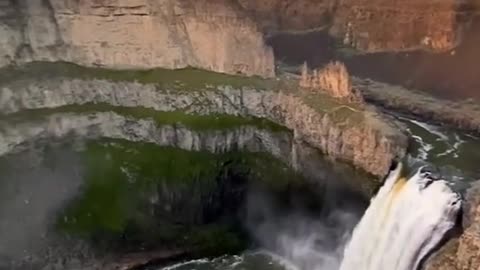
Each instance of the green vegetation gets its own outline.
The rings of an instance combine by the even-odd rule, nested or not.
[[[243,244],[235,221],[228,217],[230,213],[217,213],[224,221],[205,217],[212,211],[236,206],[243,195],[248,182],[254,181],[258,184],[267,186],[269,190],[281,192],[294,182],[302,178],[281,162],[265,154],[232,152],[218,155],[206,152],[193,152],[146,143],[136,143],[120,140],[90,141],[81,153],[86,170],[84,188],[80,196],[71,202],[59,218],[57,225],[60,231],[95,241],[98,245],[133,246],[151,247],[160,245],[197,247],[200,252],[212,252],[219,249],[220,243],[222,251],[235,250]]]
[[[137,119],[151,119],[156,122],[159,126],[164,125],[169,125],[182,124],[194,130],[219,130],[232,129],[241,126],[253,126],[262,129],[266,129],[273,132],[288,131],[285,127],[278,125],[266,119],[246,116],[244,117],[222,114],[199,115],[186,113],[181,111],[163,112],[149,108],[141,107],[122,107],[101,103],[94,104],[89,103],[80,105],[70,105],[53,108],[48,108],[25,110],[12,114],[0,116],[0,120],[16,123],[41,119],[56,114],[64,113],[87,114],[102,112],[113,112],[120,115]]]
[[[194,184],[189,181],[197,181],[197,177],[205,173],[208,178],[213,178],[216,170],[216,160],[212,160],[201,153],[192,153],[187,156],[181,150],[169,149],[158,151],[154,145],[144,144],[135,144],[127,142],[120,143],[113,141],[109,143],[90,143],[83,154],[87,170],[86,179],[86,188],[82,197],[68,213],[62,223],[65,229],[76,230],[80,232],[89,232],[99,229],[112,232],[120,232],[124,229],[129,218],[136,214],[141,198],[147,198],[151,196],[150,192],[155,190],[156,184],[160,182],[168,184],[172,181],[176,181],[187,184]]]
[[[360,124],[364,123],[365,116],[363,112],[364,110],[359,104],[351,103],[347,103],[341,100],[331,97],[326,94],[315,92],[310,92],[305,94],[303,98],[304,102],[312,108],[323,114],[329,115],[331,120],[339,126],[349,126],[347,127],[357,126]]]
[[[276,83],[272,80],[263,79],[259,77],[248,77],[231,75],[198,69],[192,68],[187,68],[174,70],[159,68],[144,70],[117,70],[93,67],[85,67],[74,64],[63,62],[34,62],[16,67],[11,67],[0,69],[0,85],[20,80],[35,78],[44,79],[56,78],[61,77],[65,78],[86,79],[101,79],[116,82],[122,81],[127,82],[136,82],[144,84],[155,84],[170,88],[182,90],[201,90],[206,88],[227,85],[238,88],[246,86],[260,90],[269,88]]]

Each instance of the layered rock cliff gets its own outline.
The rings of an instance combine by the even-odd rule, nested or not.
[[[226,130],[196,130],[182,124],[172,125],[158,125],[152,118],[137,119],[112,112],[100,112],[78,113],[67,112],[65,113],[54,113],[39,119],[22,122],[2,122],[2,129],[0,133],[0,156],[10,153],[23,144],[39,140],[55,138],[63,138],[74,135],[84,139],[110,138],[141,142],[150,142],[162,146],[168,146],[190,151],[206,151],[216,154],[221,154],[233,151],[258,152],[264,152],[291,165],[293,137],[289,132],[283,131],[276,132],[249,125],[242,125]]]
[[[114,111],[76,111],[71,108],[64,108],[64,113],[57,109],[53,109],[34,113],[42,116],[35,118],[26,118],[20,121],[14,117],[9,120],[0,120],[0,156],[20,151],[32,143],[56,139],[60,141],[66,139],[95,140],[103,138],[120,139],[135,142],[146,142],[153,143],[159,146],[170,147],[189,151],[208,152],[219,155],[236,152],[247,153],[265,153],[297,172],[306,179],[326,186],[330,178],[335,178],[337,183],[341,183],[354,190],[358,191],[366,197],[371,196],[375,187],[374,182],[361,175],[350,166],[339,164],[334,165],[329,161],[316,149],[295,138],[292,132],[278,127],[256,125],[252,122],[244,122],[231,127],[217,126],[212,122],[209,128],[200,128],[180,122],[173,124],[161,123],[155,120],[155,115],[144,115],[140,118]],[[352,181],[352,178],[359,179],[365,182]],[[205,117],[205,121],[211,122],[211,118]]]
[[[457,46],[477,7],[469,2],[447,1],[404,1],[400,3],[389,0],[366,1],[362,0],[328,0],[320,1],[264,0],[260,1],[244,0],[230,1],[148,0],[122,1],[105,0],[99,1],[87,0],[49,1],[0,0],[0,66],[21,62],[37,60],[50,61],[67,61],[89,66],[101,66],[113,68],[150,68],[154,67],[177,68],[192,66],[222,72],[270,77],[274,75],[274,59],[271,48],[265,45],[264,35],[279,31],[325,29],[332,35],[346,44],[367,52],[409,50],[422,48],[434,51],[445,51]]]
[[[397,130],[393,122],[389,122],[373,110],[359,110],[353,107],[339,103],[328,97],[307,91],[289,89],[256,89],[251,87],[209,86],[205,88],[201,87],[187,91],[178,90],[153,84],[144,84],[132,82],[111,82],[103,80],[88,80],[57,78],[50,78],[45,80],[23,79],[2,85],[0,89],[0,112],[6,114],[17,112],[24,109],[51,108],[72,104],[99,103],[108,103],[116,106],[137,107],[147,107],[159,111],[180,111],[195,115],[220,114],[251,116],[268,119],[293,130],[295,138],[305,142],[319,149],[332,158],[346,161],[375,175],[380,176],[386,175],[393,159],[404,156],[407,144],[407,137]]]
[[[469,3],[452,0],[420,1],[407,1],[377,0],[373,1],[361,0],[325,0],[321,1],[305,0],[298,1],[292,0],[238,0],[243,7],[251,13],[266,31],[301,31],[315,29],[325,29],[346,44],[368,52],[395,50],[406,50],[422,48],[434,51],[442,51],[454,48],[461,37],[463,29],[467,26],[468,15],[465,10],[471,8]]]
[[[179,68],[190,66],[221,72],[269,77],[274,75],[273,54],[271,49],[264,44],[264,40],[255,23],[233,6],[222,0],[213,1],[137,0],[131,1],[127,0],[115,1],[106,0],[98,1],[88,0],[82,1],[72,0],[66,1],[60,0],[34,1],[0,0],[0,66],[16,63],[36,60],[51,61],[67,61],[89,66],[100,66],[114,68],[146,69],[154,67]]]

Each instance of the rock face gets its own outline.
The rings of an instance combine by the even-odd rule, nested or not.
[[[476,270],[480,269],[480,182],[477,181],[467,193],[462,221],[463,231],[460,237],[451,240],[436,254],[426,264],[426,270]]]
[[[43,161],[61,158],[65,162],[62,149],[60,157],[53,155],[46,155],[40,151],[44,142],[69,141],[76,145],[74,149],[83,150],[90,147],[83,142],[102,138],[102,146],[107,142],[119,143],[127,154],[142,153],[142,149],[154,147],[152,145],[130,144],[122,141],[150,142],[162,146],[170,146],[186,150],[203,152],[189,152],[195,155],[201,154],[208,163],[215,159],[213,155],[205,155],[204,151],[218,154],[219,160],[232,162],[239,153],[247,158],[249,153],[266,152],[282,161],[280,166],[270,167],[272,160],[266,159],[265,174],[270,174],[272,169],[281,171],[286,180],[294,182],[294,174],[286,168],[295,165],[303,177],[296,180],[314,180],[316,187],[339,186],[343,189],[351,186],[355,192],[365,180],[352,167],[336,164],[324,159],[323,155],[294,138],[292,132],[283,129],[277,130],[251,125],[240,125],[226,129],[197,129],[179,124],[161,124],[150,118],[135,118],[112,112],[56,112],[52,109],[52,114],[33,119],[28,117],[22,121],[0,121],[0,158],[3,154],[10,153],[10,164],[19,164],[13,171],[21,171],[28,175],[38,176]],[[23,244],[32,242],[17,241],[13,252],[11,246],[0,246],[0,254],[4,255],[0,261],[0,266],[7,258],[13,260],[1,269],[24,269],[28,268],[41,269],[139,269],[143,263],[177,258],[175,254],[181,255],[184,247],[186,255],[191,250],[190,246],[180,246],[172,250],[167,243],[160,243],[159,254],[148,249],[139,254],[124,254],[124,252],[100,253],[92,247],[91,243],[75,239],[64,239],[53,233],[46,233],[47,229],[43,226],[35,226],[36,230],[27,235],[27,239],[43,236],[34,246]],[[231,205],[243,196],[242,180],[235,178],[235,185],[227,178],[214,181],[204,181],[211,175],[203,170],[193,169],[198,174],[188,174],[188,178],[197,177],[195,182],[185,185],[180,177],[179,186],[171,181],[142,194],[141,198],[149,200],[150,207],[160,207],[154,213],[167,221],[171,215],[175,216],[176,225],[195,220],[197,227],[202,220],[206,205],[211,209],[217,209],[217,204]],[[53,203],[49,211],[35,209],[38,216],[48,216],[40,213],[56,211],[61,203],[78,194],[82,180],[83,164],[79,161],[75,162],[69,161],[64,164],[68,173],[77,175],[77,185]],[[34,181],[41,189],[43,196],[49,196],[52,191],[64,190],[72,180],[66,176],[58,179],[47,174],[46,180]],[[3,229],[0,234],[5,239],[17,239],[24,230],[25,225],[21,225],[19,230],[13,229],[19,225],[7,214],[2,213]],[[252,179],[270,182],[262,177],[263,172],[241,166],[237,167],[239,175],[252,173]],[[125,173],[136,176],[142,171],[130,170],[138,166],[143,169],[142,162],[132,164],[126,161],[120,170]],[[25,215],[31,206],[38,202],[38,197],[34,196],[28,205],[24,204],[14,209]],[[213,162],[222,175],[228,174],[224,167],[225,162]],[[20,198],[21,203],[31,196],[20,191],[11,195]],[[22,181],[22,173],[17,173],[13,182]],[[154,158],[151,158],[153,164],[167,166]],[[157,148],[157,153],[168,155],[168,150],[162,153],[162,148]],[[270,179],[282,183],[282,176]],[[227,170],[235,174],[236,165]],[[28,164],[29,170],[20,169],[25,167],[20,164]],[[132,196],[135,196],[136,188],[131,188]],[[105,155],[112,152],[104,151],[102,156],[108,159]],[[121,178],[113,183],[118,184],[122,183]],[[167,196],[169,190],[176,196]],[[165,205],[175,205],[170,208],[164,208]],[[55,186],[59,188],[52,188],[51,178]],[[14,155],[18,149],[21,155]],[[222,191],[221,195],[216,195],[218,190]],[[230,207],[228,213],[235,213]],[[122,140],[104,140],[106,138]],[[260,158],[257,162],[265,161]],[[27,156],[21,156],[27,152]],[[182,157],[188,159],[188,155]]]
[[[238,0],[244,8],[252,13],[266,31],[281,31],[319,29],[328,29],[331,34],[348,44],[365,51],[371,52],[393,50],[405,50],[423,48],[434,51],[443,51],[453,48],[457,43],[466,24],[465,22],[466,10],[470,7],[470,3],[451,0],[423,0],[419,1],[411,0],[399,1],[387,0],[324,0],[320,1],[306,0]]]
[[[34,60],[75,62],[82,65],[140,69],[153,67],[180,68],[191,66],[220,72],[270,77],[274,75],[274,58],[271,48],[265,45],[263,35],[278,31],[324,29],[346,44],[367,52],[410,50],[422,48],[433,51],[445,51],[455,47],[468,27],[472,11],[479,8],[473,4],[450,0],[420,1],[408,0],[398,3],[392,0],[321,0],[235,0],[196,1],[188,0],[67,0],[30,1],[24,0],[0,0],[0,66]]]
[[[0,122],[3,127],[0,131],[0,156],[22,150],[24,145],[37,141],[48,140],[53,138],[60,139],[70,136],[86,139],[97,139],[101,138],[120,139],[136,142],[149,142],[161,146],[167,146],[190,151],[204,151],[216,154],[222,154],[235,151],[241,151],[249,153],[267,153],[303,175],[306,179],[324,183],[334,176],[338,183],[343,183],[360,192],[366,197],[371,196],[373,191],[368,183],[361,183],[350,181],[355,173],[355,179],[361,179],[357,172],[350,168],[340,165],[333,166],[314,148],[295,138],[292,132],[284,130],[272,130],[251,125],[243,125],[228,129],[215,129],[197,130],[181,124],[172,125],[168,124],[159,124],[150,118],[138,119],[112,112],[98,112],[78,113],[66,112],[52,114],[39,119],[22,122]],[[370,178],[364,182],[372,182]]]
[[[300,96],[291,94],[285,91],[261,90],[246,87],[239,89],[228,87],[198,91],[184,91],[161,89],[156,85],[121,82],[115,83],[101,80],[51,79],[43,80],[19,81],[0,89],[0,113],[13,113],[24,109],[51,108],[72,104],[82,104],[90,102],[111,104],[116,106],[139,107],[146,107],[161,111],[182,111],[187,113],[204,115],[217,113],[222,114],[259,117],[269,119],[294,131],[295,138],[305,142],[320,150],[332,158],[346,161],[375,175],[383,177],[388,171],[393,159],[404,156],[407,144],[407,137],[395,129],[387,122],[377,121],[365,114],[361,124],[351,125],[344,121],[349,119],[338,119],[311,106]]]
[[[457,20],[457,1],[453,0],[430,0],[418,1],[412,0],[399,2],[387,0],[377,0],[373,1],[361,0],[348,0],[340,2],[334,17],[333,26],[330,30],[335,36],[344,36],[344,43],[369,52],[391,50],[404,50],[418,48],[423,48],[435,51],[443,51],[451,49],[457,44],[460,37],[461,22]]]
[[[221,72],[234,74],[257,75],[269,78],[274,75],[274,63],[272,50],[264,44],[264,40],[255,23],[232,6],[221,0],[214,1],[138,0],[101,1],[87,0],[68,0],[28,1],[0,0],[0,67],[13,63],[37,60],[50,61],[66,61],[88,66],[100,66],[118,69],[143,69],[157,67],[171,68],[196,67]]]
[[[52,115],[40,120],[21,123],[2,123],[3,128],[0,132],[0,156],[7,154],[23,143],[37,140],[53,138],[63,138],[73,134],[86,139],[110,138],[141,142],[150,142],[162,146],[169,146],[190,151],[207,151],[216,154],[220,154],[235,150],[250,152],[266,152],[290,165],[293,159],[291,157],[293,138],[289,132],[271,132],[265,129],[260,129],[253,126],[241,126],[227,130],[213,130],[197,131],[181,125],[158,125],[151,119],[134,119],[111,112],[94,112],[82,114],[62,113]]]
[[[301,87],[315,89],[322,91],[333,97],[347,100],[351,102],[355,102],[359,103],[363,101],[363,99],[359,91],[353,88],[350,76],[344,64],[337,62],[333,62],[319,70],[315,69],[312,74],[309,74],[307,65],[305,63],[302,69],[300,84]]]

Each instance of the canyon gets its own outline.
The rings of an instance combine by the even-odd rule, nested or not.
[[[370,183],[350,183],[364,194],[372,195],[393,164],[407,155],[411,144],[406,127],[382,111],[399,113],[478,134],[480,130],[477,87],[480,83],[475,72],[478,61],[478,27],[480,2],[445,0],[426,1],[358,0],[233,0],[196,1],[186,0],[56,0],[30,1],[0,0],[0,156],[11,152],[30,141],[72,135],[90,138],[104,137],[146,142],[192,151],[206,151],[217,155],[238,149],[250,152],[265,152],[311,179],[329,177],[329,165],[318,158],[318,150],[331,162],[348,164],[370,175]],[[456,231],[425,265],[425,269],[475,269],[479,267],[478,189],[475,182],[466,191],[465,208]],[[185,124],[156,122],[158,112],[181,118],[203,117],[212,123],[227,116],[250,119],[246,122],[227,119],[229,129],[196,128]],[[14,121],[28,117],[37,121],[24,126]],[[273,123],[264,125],[259,119],[265,119]],[[466,97],[471,98],[465,102],[455,101]]]
[[[0,40],[0,66],[14,63],[38,60],[49,61],[66,61],[91,66],[99,66],[113,68],[147,69],[155,67],[180,68],[191,66],[222,72],[270,77],[274,75],[272,50],[265,45],[262,35],[257,29],[255,23],[237,12],[232,6],[213,1],[144,1],[19,1],[1,0],[0,4],[0,36],[5,37]]]

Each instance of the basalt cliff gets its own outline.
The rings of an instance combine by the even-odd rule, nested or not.
[[[305,0],[300,1],[286,0],[281,1],[267,0],[260,1],[248,0],[240,0],[241,5],[248,9],[267,31],[303,31],[313,29],[326,29],[333,35],[349,45],[369,52],[393,50],[405,50],[417,48],[422,48],[435,51],[444,51],[455,47],[461,37],[471,6],[469,2],[452,0],[442,1],[400,1],[382,0],[369,1],[359,0],[346,0],[342,1],[332,0],[317,1]]]
[[[232,6],[222,1],[174,1],[170,0],[152,1],[147,0],[97,1],[33,1],[1,0],[0,5],[0,66],[21,62],[40,60],[47,61],[67,61],[89,66],[99,66],[119,69],[123,68],[144,69],[156,67],[177,68],[192,66],[221,72],[270,77],[274,75],[272,50],[264,44],[264,40],[255,23]]]
[[[381,177],[386,175],[393,160],[404,156],[407,145],[407,136],[398,129],[395,123],[372,108],[365,108],[362,104],[348,103],[329,97],[326,93],[299,88],[297,84],[280,81],[256,79],[252,81],[235,76],[229,76],[200,71],[162,71],[157,76],[153,72],[151,82],[138,82],[136,77],[132,77],[133,82],[126,81],[129,76],[121,71],[109,71],[109,75],[103,78],[94,70],[67,65],[39,63],[46,77],[41,76],[38,69],[34,75],[27,73],[33,66],[3,71],[15,80],[5,79],[0,88],[0,113],[7,116],[26,110],[55,108],[76,104],[103,103],[123,107],[144,107],[163,112],[183,112],[193,115],[228,115],[263,118],[268,119],[293,131],[296,139],[306,142],[332,158],[345,161],[374,175]],[[55,75],[49,68],[61,65],[58,72],[74,68],[76,73],[67,75],[60,73]],[[169,80],[183,73],[184,82],[173,79],[172,84],[160,83],[166,72]],[[110,81],[114,76],[118,81]],[[199,78],[192,81],[193,75]],[[80,76],[74,78],[68,76]]]
[[[339,1],[335,0],[312,1],[270,0],[255,1],[245,0],[232,1],[144,0],[127,1],[123,0],[70,0],[66,1],[50,0],[44,1],[0,0],[0,66],[27,61],[67,61],[84,65],[117,68],[150,68],[154,67],[177,68],[192,66],[222,72],[270,77],[274,75],[274,59],[272,50],[265,43],[264,36],[280,31],[303,31],[315,29],[326,29],[334,37],[345,44],[368,52],[409,50],[422,48],[433,51],[444,51],[452,49],[460,42],[476,11],[476,3],[467,1],[407,1],[397,2],[389,0],[364,1],[360,0]]]
[[[478,76],[471,67],[476,67],[478,46],[461,43],[475,38],[473,27],[478,22],[480,2],[475,0],[456,1],[452,0],[419,1],[366,0],[140,0],[0,0],[0,156],[32,139],[76,133],[83,136],[120,138],[134,141],[139,140],[190,150],[207,150],[216,154],[234,148],[268,152],[294,168],[316,174],[321,172],[301,145],[306,144],[330,158],[348,163],[380,178],[386,175],[393,160],[404,157],[409,143],[404,128],[372,106],[369,102],[394,110],[400,108],[420,118],[428,114],[436,121],[478,132],[477,107],[472,105],[475,113],[467,113],[459,120],[447,112],[458,109],[444,104],[428,107],[421,98],[408,99],[392,98],[386,89],[393,90],[392,86],[350,78],[347,68],[364,77],[388,77],[399,72],[387,64],[392,54],[408,58],[411,51],[426,53],[425,59],[441,59],[418,66],[422,73],[410,68],[399,84],[443,88],[448,92],[465,87],[469,93],[479,85]],[[267,40],[278,33],[298,35],[316,31],[326,33],[334,44],[354,51],[358,57],[346,58],[346,67],[338,62],[310,72],[306,66],[300,76],[282,70],[276,61],[282,61],[282,55],[276,55]],[[103,108],[83,115],[71,114],[71,106],[88,106],[92,104],[128,108],[146,108],[159,112],[206,116],[221,115],[269,120],[288,129],[291,133],[274,134],[267,130],[243,126],[227,131],[201,132],[176,125],[157,126],[151,118],[142,120]],[[478,269],[478,194],[473,188],[469,193],[461,235],[451,241],[431,260],[426,263],[426,269]],[[3,122],[3,118],[14,118],[25,112],[36,114],[52,113],[32,127]],[[365,68],[372,55],[382,57],[378,68]],[[322,55],[331,49],[314,43],[315,54]],[[427,77],[434,77],[434,83],[416,83]]]

